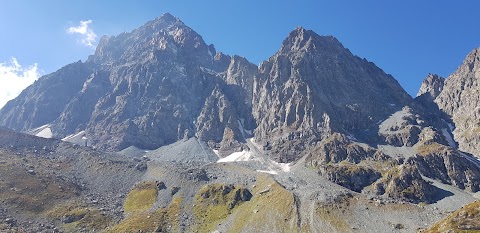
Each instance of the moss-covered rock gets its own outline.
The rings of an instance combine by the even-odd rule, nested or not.
[[[349,189],[357,192],[361,192],[364,187],[368,186],[374,182],[381,177],[381,173],[371,168],[366,167],[354,164],[346,163],[342,163],[338,164],[334,164],[328,165],[323,169],[323,173],[329,180]]]
[[[373,191],[377,195],[384,195],[390,198],[416,203],[424,202],[429,203],[433,202],[435,197],[436,188],[432,185],[423,179],[418,170],[414,167],[407,165],[401,165],[396,167],[383,175],[383,177],[369,187],[369,191]]]
[[[342,134],[338,133],[333,133],[332,135],[325,139],[317,146],[313,149],[311,153],[307,156],[306,161],[306,165],[313,167],[318,167],[330,163],[338,163],[344,160],[353,163],[358,163],[363,160],[370,157],[374,157],[376,150],[373,148],[366,145],[362,145],[354,143],[346,136]]]
[[[263,174],[258,176],[256,183],[252,191],[254,194],[250,201],[244,203],[237,208],[234,209],[232,222],[228,227],[230,232],[259,232],[263,231],[272,232],[299,232],[301,227],[299,223],[297,205],[294,195],[279,184],[271,177]]]
[[[194,197],[194,201],[193,214],[195,218],[195,224],[193,228],[193,232],[207,232],[215,230],[216,224],[232,213],[233,209],[252,198],[252,193],[247,189],[230,184],[229,185],[221,184],[210,184],[201,188]]]
[[[155,182],[143,182],[136,185],[130,192],[125,200],[124,206],[124,210],[128,213],[142,212],[150,209],[155,202],[157,197],[158,191],[157,186]]]
[[[64,204],[55,206],[53,209],[49,210],[46,214],[49,218],[61,223],[60,225],[65,232],[75,232],[83,228],[86,231],[97,231],[105,229],[113,223],[113,218],[96,208],[92,207],[88,207],[82,204],[75,202],[69,202]]]
[[[161,208],[154,210],[150,210],[142,212],[135,212],[129,215],[123,220],[117,224],[110,228],[105,231],[107,233],[115,233],[120,232],[124,233],[151,232],[179,232],[179,217],[181,209],[183,198],[178,197],[173,199],[168,208]]]

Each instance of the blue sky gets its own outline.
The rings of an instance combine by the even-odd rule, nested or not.
[[[445,77],[452,73],[461,63],[467,54],[473,49],[480,46],[480,31],[478,27],[480,2],[472,0],[456,1],[423,0],[419,1],[385,1],[380,0],[348,1],[344,0],[328,1],[315,0],[293,1],[256,1],[248,0],[236,1],[214,0],[200,1],[196,0],[186,1],[139,0],[135,1],[98,1],[90,0],[78,1],[48,0],[40,1],[11,0],[2,2],[0,13],[0,87],[0,92],[22,88],[14,79],[34,80],[34,74],[45,74],[50,73],[69,63],[86,59],[95,49],[81,43],[82,36],[77,33],[68,33],[69,28],[79,26],[81,21],[92,20],[88,26],[98,37],[91,43],[95,46],[102,35],[115,35],[125,31],[130,31],[168,11],[178,17],[202,36],[207,43],[213,43],[218,50],[228,54],[238,54],[257,64],[274,54],[287,34],[299,25],[312,30],[321,35],[333,35],[355,54],[375,63],[386,72],[392,74],[411,95],[415,95],[423,78],[429,73],[436,73]],[[9,75],[11,81],[5,82],[1,80]],[[2,97],[6,93],[0,93],[0,106]],[[16,59],[18,66],[13,63],[12,58]],[[9,93],[10,98],[16,93]]]

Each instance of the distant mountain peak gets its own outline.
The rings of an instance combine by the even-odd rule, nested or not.
[[[326,48],[331,48],[343,50],[345,49],[341,43],[333,36],[322,36],[318,34],[311,30],[308,30],[300,26],[289,33],[287,37],[283,42],[281,51],[290,51],[288,50],[297,51],[304,49],[321,47]]]
[[[469,53],[464,61],[464,65],[468,66],[468,69],[471,71],[475,69],[479,69],[480,67],[480,48],[476,48]]]
[[[158,19],[171,20],[178,20],[178,18],[167,12],[162,15],[163,16],[158,17]]]
[[[433,74],[429,73],[422,83],[418,93],[417,92],[417,97],[425,94],[429,96],[428,98],[431,100],[435,99],[441,92],[443,89],[445,78],[441,77],[436,74]]]
[[[183,22],[178,18],[167,12],[151,21],[146,24],[153,23],[160,23],[173,24],[179,22],[183,24]]]
[[[161,16],[156,18],[155,19],[148,22],[143,26],[138,29],[143,30],[141,29],[146,30],[150,29],[154,31],[158,31],[166,29],[175,25],[183,27],[187,27],[180,19],[174,16],[169,13],[166,13]]]

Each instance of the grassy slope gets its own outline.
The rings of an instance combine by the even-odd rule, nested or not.
[[[448,232],[455,233],[480,233],[480,201],[476,201],[469,204],[456,211],[440,221],[435,224],[429,229],[422,232],[425,233]]]

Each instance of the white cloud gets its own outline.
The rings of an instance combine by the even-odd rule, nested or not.
[[[96,42],[97,35],[94,32],[89,26],[93,21],[92,20],[88,20],[86,21],[80,21],[80,25],[75,27],[71,27],[67,29],[67,33],[70,34],[79,34],[82,36],[81,43],[92,48],[96,47],[92,44]]]
[[[9,62],[0,63],[0,107],[2,107],[10,100],[18,96],[21,92],[24,89],[30,85],[39,78],[42,72],[38,68],[36,63],[30,66],[23,68],[18,62],[16,58],[12,58]]]

